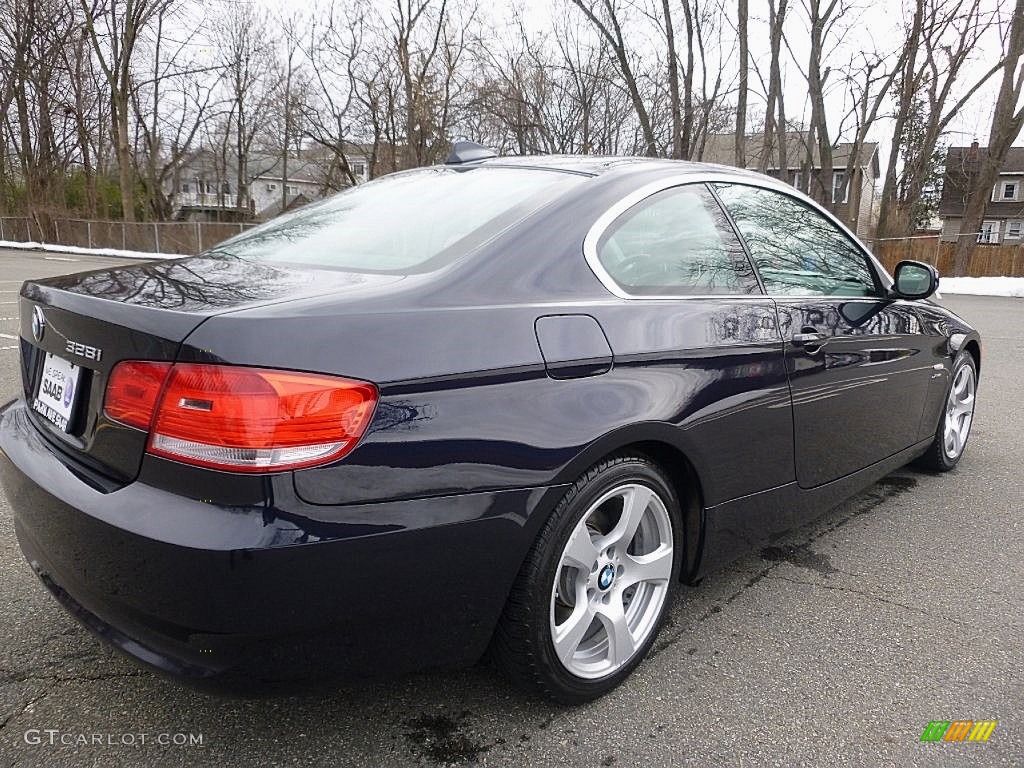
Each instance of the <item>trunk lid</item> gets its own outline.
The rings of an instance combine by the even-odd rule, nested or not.
[[[182,341],[206,319],[225,312],[327,294],[350,297],[398,281],[402,277],[276,266],[228,256],[202,256],[170,261],[152,262],[27,282],[22,287],[20,299],[21,370],[23,389],[35,425],[56,448],[113,482],[123,484],[136,478],[146,446],[147,432],[108,420],[102,412],[107,379],[114,366],[122,360],[175,361]]]

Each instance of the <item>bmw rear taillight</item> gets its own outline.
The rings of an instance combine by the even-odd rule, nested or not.
[[[123,361],[115,366],[111,373],[105,394],[104,409],[108,418],[144,430],[148,430],[164,383],[171,368],[171,363],[135,361]]]
[[[168,367],[151,420],[144,428],[149,428],[148,453],[189,464],[237,472],[266,472],[287,470],[323,464],[340,458],[353,449],[367,427],[377,401],[377,389],[373,384],[332,376],[259,368],[179,363]],[[140,425],[117,416],[129,409],[121,402],[128,387],[121,385],[115,388],[122,365],[129,375],[139,363],[121,363],[113,369],[104,407],[110,417],[136,426]]]

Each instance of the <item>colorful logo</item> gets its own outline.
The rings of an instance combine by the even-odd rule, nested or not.
[[[933,721],[929,722],[920,738],[921,742],[952,741],[987,741],[997,725],[997,721]]]

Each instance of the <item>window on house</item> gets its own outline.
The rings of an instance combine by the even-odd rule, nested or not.
[[[999,241],[999,221],[984,221],[977,239],[977,243],[988,244],[997,244]]]
[[[794,170],[791,175],[791,185],[796,189],[800,191],[804,191],[803,184],[803,173],[799,170]]]
[[[846,181],[846,175],[845,171],[835,171],[833,174],[832,199],[832,203],[847,203],[849,190]]]
[[[266,185],[266,191],[270,191],[270,192],[278,190],[277,189],[277,185],[275,184],[269,183],[267,184]]]
[[[181,185],[181,192],[186,194],[190,192],[190,186],[188,183],[184,183],[182,184]]]
[[[231,194],[231,186],[229,182],[223,182],[221,189],[222,194]]]
[[[1018,187],[1018,182],[1014,181],[1015,182],[1003,182],[1001,191],[1000,200],[1007,201],[1014,201],[1017,199]]]
[[[1019,240],[1022,236],[1022,232],[1024,232],[1024,223],[1020,220],[1015,220],[1013,221],[1008,221],[1007,224],[1005,236],[1005,240]]]
[[[298,187],[290,185],[288,185],[286,190],[288,195],[298,195],[299,191]]]
[[[365,175],[366,167],[364,163],[353,163],[352,166],[352,172],[354,176],[361,177]]]

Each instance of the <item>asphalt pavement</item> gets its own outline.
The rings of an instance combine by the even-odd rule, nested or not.
[[[654,655],[624,685],[600,701],[576,709],[552,705],[510,690],[488,667],[356,684],[298,696],[237,699],[201,693],[157,676],[114,653],[78,625],[39,584],[17,549],[8,501],[0,496],[0,766],[438,766],[1019,766],[1024,764],[1024,555],[1021,376],[1024,371],[1024,299],[948,296],[942,302],[980,328],[984,345],[975,427],[959,468],[943,476],[902,469],[805,527],[678,592]],[[0,403],[18,393],[16,298],[21,280],[125,262],[114,258],[0,251]],[[922,731],[934,720],[995,720],[998,724],[987,743],[921,743]]]

